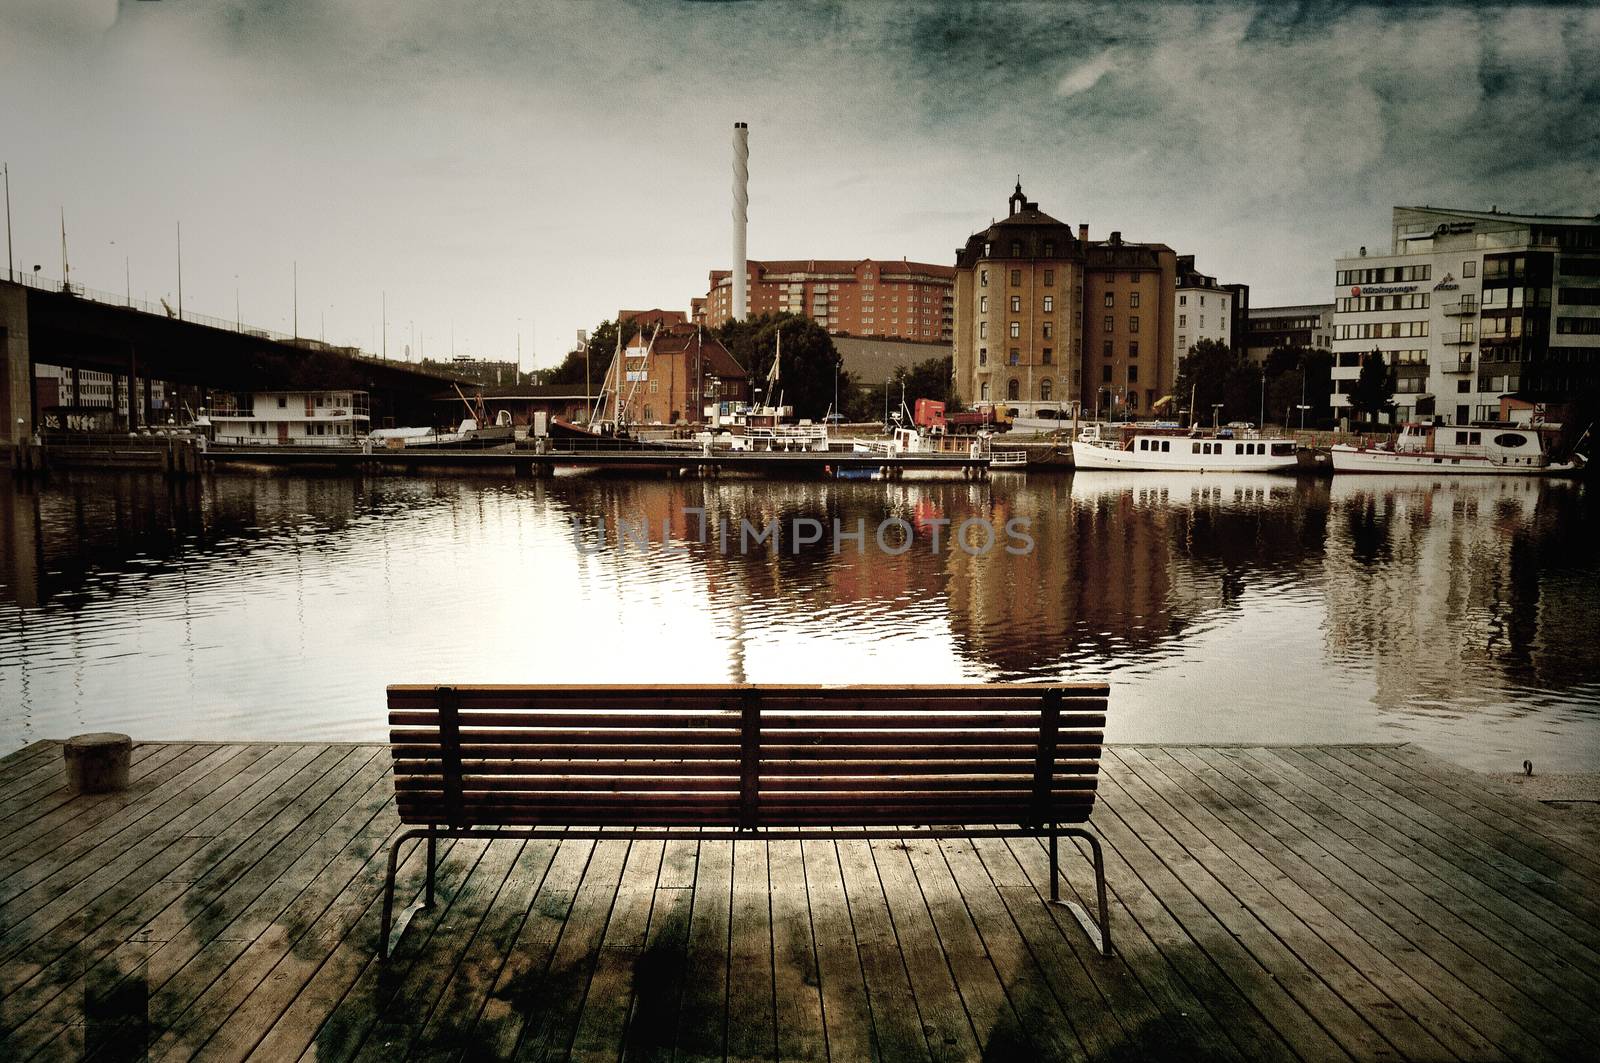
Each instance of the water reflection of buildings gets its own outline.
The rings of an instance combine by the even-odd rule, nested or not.
[[[1320,507],[1314,484],[1309,499],[1294,480],[1270,477],[1095,473],[1065,479],[1035,480],[996,506],[1031,519],[1037,546],[1031,555],[1000,560],[956,556],[949,559],[951,628],[969,655],[1009,676],[1039,677],[1091,671],[1159,650],[1212,613],[1235,606],[1254,569],[1300,568],[1308,553],[1319,549]]]
[[[1600,603],[1595,600],[1597,569],[1591,508],[1580,485],[1517,479],[1460,478],[1435,481],[1418,478],[1340,476],[1333,480],[1326,566],[1329,654],[1343,663],[1371,662],[1380,708],[1497,700],[1505,688],[1535,688],[1544,694],[1600,680]]]

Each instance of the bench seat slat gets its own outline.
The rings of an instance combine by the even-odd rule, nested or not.
[[[504,697],[558,701],[580,701],[603,696],[647,702],[664,698],[696,698],[719,697],[741,698],[747,689],[758,689],[764,697],[800,696],[814,702],[874,697],[912,696],[930,698],[965,698],[982,701],[1021,696],[1040,698],[1049,690],[1060,691],[1064,698],[1110,696],[1108,682],[1066,682],[993,684],[981,682],[946,684],[664,684],[644,686],[633,684],[474,684],[455,686],[463,699]],[[437,686],[425,684],[391,684],[386,691],[391,704],[430,702],[436,696]]]
[[[739,777],[579,775],[550,774],[546,775],[463,776],[462,795],[504,792],[539,792],[584,793],[670,791],[738,791],[741,785]],[[881,792],[916,795],[946,791],[1006,791],[1032,793],[1033,777],[1020,774],[1005,776],[962,775],[825,778],[788,778],[762,779],[758,792],[762,800],[775,794],[815,792]],[[395,779],[396,792],[443,792],[439,777],[402,777]],[[1069,776],[1056,778],[1050,788],[1055,792],[1095,789],[1095,777]]]
[[[1036,735],[1041,716],[1037,707],[1005,711],[940,710],[889,712],[866,711],[786,713],[771,711],[763,700],[762,731],[780,730],[897,729],[928,730],[1031,729]],[[739,713],[687,711],[678,713],[623,712],[597,710],[584,712],[492,711],[464,708],[457,714],[464,739],[469,730],[481,728],[634,729],[739,729]],[[431,710],[396,710],[389,713],[392,727],[436,727],[439,713]],[[1093,711],[1062,711],[1062,729],[1104,727],[1105,715],[1103,706]]]
[[[728,760],[709,761],[678,759],[572,759],[560,758],[478,759],[462,757],[463,771],[469,775],[571,774],[576,775],[662,775],[739,776],[739,762]],[[1023,774],[1031,777],[1036,763],[1031,759],[1004,759],[963,757],[938,760],[902,760],[884,757],[870,760],[762,760],[761,772],[764,777],[819,776],[993,774]],[[439,760],[402,759],[394,762],[395,776],[441,776],[443,762]],[[1093,774],[1099,762],[1091,760],[1056,761],[1056,774]]]

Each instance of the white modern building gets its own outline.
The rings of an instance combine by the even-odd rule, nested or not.
[[[1600,383],[1600,217],[1531,215],[1425,207],[1394,207],[1390,248],[1374,253],[1366,248],[1336,260],[1332,348],[1335,353],[1333,405],[1337,416],[1349,415],[1349,398],[1365,355],[1378,350],[1398,376],[1392,422],[1421,419],[1457,424],[1499,419],[1502,396],[1512,396],[1539,403],[1560,403]]]
[[[369,395],[363,391],[287,391],[215,396],[214,407],[206,412],[214,428],[214,438],[216,443],[247,446],[280,445],[289,446],[354,445],[366,438],[370,430]]]
[[[1216,278],[1197,272],[1192,254],[1177,257],[1174,321],[1174,367],[1192,347],[1203,340],[1215,340],[1231,347],[1236,339],[1233,332],[1234,291],[1219,284]]]

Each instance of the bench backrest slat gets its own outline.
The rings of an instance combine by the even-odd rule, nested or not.
[[[397,802],[406,823],[732,826],[926,825],[971,822],[1081,823],[1093,808],[1109,690],[1102,684],[976,684],[920,687],[706,686],[391,687],[389,697]]]

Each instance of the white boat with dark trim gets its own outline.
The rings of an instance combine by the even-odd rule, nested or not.
[[[1524,475],[1556,475],[1578,471],[1582,458],[1563,462],[1553,461],[1549,444],[1554,431],[1528,426],[1479,422],[1458,427],[1407,422],[1393,441],[1373,446],[1335,445],[1330,449],[1334,472]]]
[[[1258,472],[1293,471],[1298,465],[1297,443],[1289,439],[1261,436],[1255,432],[1233,432],[1225,429],[1208,434],[1168,430],[1133,431],[1120,441],[1105,439],[1095,424],[1081,431],[1071,448],[1074,467],[1080,470],[1107,470],[1197,472]]]

